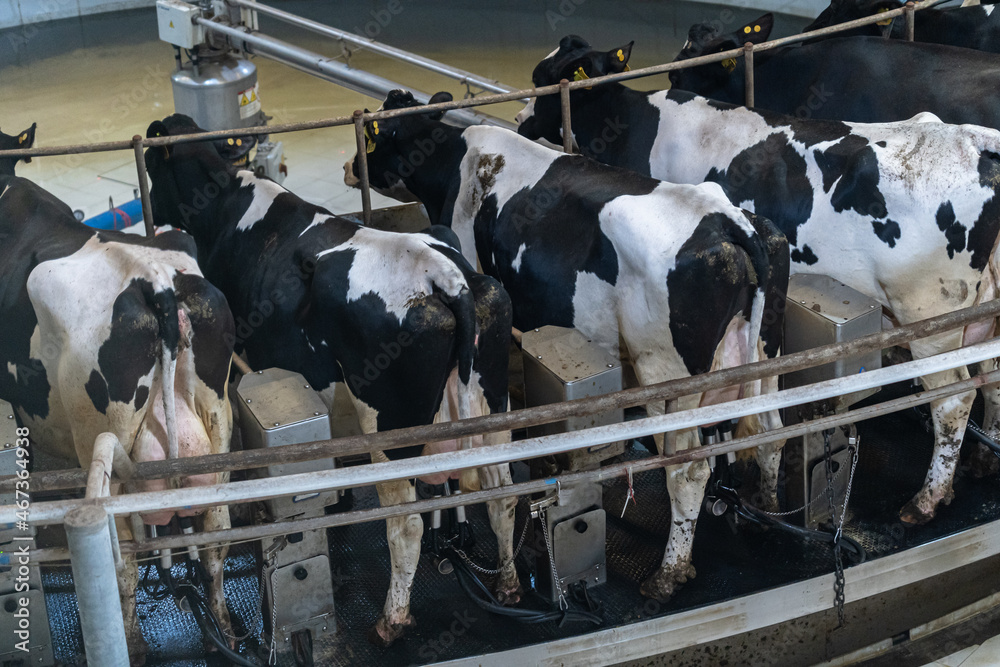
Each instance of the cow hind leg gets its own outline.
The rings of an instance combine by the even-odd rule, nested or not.
[[[931,462],[923,486],[915,496],[900,512],[901,522],[915,526],[932,520],[939,503],[949,504],[953,496],[952,485],[967,422],[976,392],[966,392],[933,402],[930,407],[934,424],[935,444]],[[970,378],[967,369],[963,367],[934,374],[921,378],[925,388],[931,389]]]
[[[685,583],[696,575],[692,560],[692,546],[698,516],[700,512],[706,485],[711,473],[708,463],[704,460],[666,467],[666,482],[670,500],[671,524],[668,540],[661,566],[643,582],[640,590],[643,596],[666,602]],[[669,434],[675,445],[676,452],[698,446],[697,430],[690,429],[685,431]],[[687,397],[679,401],[679,409],[690,409],[698,406],[697,398]],[[663,413],[663,405],[652,405],[646,407],[650,415]],[[664,452],[664,435],[655,436],[658,449]]]
[[[513,605],[519,602],[523,593],[514,564],[514,534],[517,497],[510,497],[486,502],[490,523],[498,543],[499,572],[494,586],[496,598],[504,605]],[[480,484],[483,489],[487,489],[513,485],[509,465],[497,465],[478,468]]]
[[[225,559],[229,549],[228,544],[219,547],[209,548],[203,548],[200,553],[200,557],[211,580],[209,595],[209,606],[219,623],[231,648],[235,648],[235,641],[233,636],[231,620],[226,602],[223,586],[224,569]],[[202,522],[204,532],[229,529],[231,525],[228,507],[224,506],[209,508],[204,514]]]
[[[779,508],[777,494],[781,457],[781,453],[785,443],[784,439],[761,445],[756,448],[753,453],[760,471],[760,480],[758,493],[752,500],[753,504],[762,509],[769,512],[776,512]],[[756,422],[759,427],[759,432],[776,430],[782,427],[781,417],[777,411],[771,411],[758,416]],[[778,389],[778,377],[765,378],[761,383],[761,394],[775,393]],[[741,437],[757,434],[753,432],[744,432],[738,426],[736,437]],[[741,426],[745,420],[740,420]]]
[[[145,664],[148,645],[144,639],[138,619],[135,594],[139,579],[138,565],[134,554],[122,553],[123,567],[117,573],[117,579],[130,663],[131,667],[140,667]],[[116,517],[116,527],[120,540],[132,540],[131,531],[124,518]]]
[[[410,629],[417,625],[410,611],[410,593],[420,554],[420,543],[423,532],[423,523],[420,514],[386,519],[391,565],[391,577],[389,589],[383,610],[368,634],[369,641],[378,646],[388,646]],[[400,480],[376,485],[381,505],[388,506],[416,500],[416,488],[409,480]]]

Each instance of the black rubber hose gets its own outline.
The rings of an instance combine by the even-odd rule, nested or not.
[[[966,432],[972,436],[975,440],[989,448],[996,456],[1000,457],[1000,444],[981,429],[979,425],[970,418],[967,423],[967,428]]]
[[[244,667],[259,667],[259,665],[249,661],[231,649],[222,637],[218,621],[205,601],[192,586],[190,592],[186,595],[193,614],[203,634],[217,649],[222,656],[234,664]],[[214,628],[210,626],[205,616],[212,620]]]

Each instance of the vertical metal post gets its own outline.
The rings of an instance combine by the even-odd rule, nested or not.
[[[123,619],[108,527],[108,515],[102,506],[83,506],[69,511],[64,521],[71,557],[72,572],[77,595],[81,627],[88,664],[116,667],[129,667],[129,659]]]
[[[753,108],[755,104],[754,75],[754,44],[748,41],[744,47],[745,71],[745,105],[749,108]]]
[[[675,434],[667,433],[664,436],[664,451],[661,453],[665,456],[673,456],[676,452],[675,441],[670,437]],[[679,409],[678,399],[674,398],[667,401],[665,407],[665,414],[671,414],[677,412]]]
[[[915,37],[915,7],[914,2],[911,0],[906,3],[904,11],[906,27],[907,40],[913,42]]]
[[[139,135],[134,135],[132,140],[137,170],[137,176],[139,185],[144,224],[147,238],[154,236],[154,225],[149,192],[149,187],[145,167],[143,151],[143,138]]]
[[[364,132],[364,113],[360,110],[355,110],[353,116],[356,133],[357,155],[359,170],[359,176],[362,194],[363,218],[365,226],[371,226],[371,204],[369,174],[367,159],[367,147]]]
[[[561,103],[562,121],[563,149],[565,153],[572,153],[573,145],[570,99],[570,94],[569,83],[567,79],[563,79],[559,82]]]

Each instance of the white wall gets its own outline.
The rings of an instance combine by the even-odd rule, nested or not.
[[[0,0],[0,29],[20,26],[45,21],[69,18],[104,12],[155,6],[155,0]]]

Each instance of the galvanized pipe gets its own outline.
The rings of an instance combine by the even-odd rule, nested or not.
[[[762,413],[877,387],[995,358],[1000,356],[1000,338],[979,344],[898,365],[773,393],[637,420],[485,447],[360,466],[289,475],[281,477],[111,497],[95,501],[112,514],[186,508],[203,508],[334,489],[350,488],[438,473],[443,470],[461,470],[556,454],[615,441],[686,429],[727,419]],[[77,506],[77,500],[34,503],[30,522],[41,525],[61,522],[69,510]],[[15,521],[16,505],[0,506],[0,524]]]
[[[370,226],[372,221],[372,213],[366,140],[365,136],[364,113],[360,110],[356,110],[353,115],[355,130],[357,151],[356,158],[359,170],[359,176],[362,199],[363,219],[365,226]]]
[[[755,105],[754,74],[754,44],[748,41],[744,47],[745,73],[745,106],[752,109]]]
[[[380,100],[384,99],[391,90],[407,87],[362,70],[358,70],[324,56],[262,34],[249,32],[201,18],[195,18],[195,22],[209,30],[222,34],[237,42],[233,45],[249,52],[268,57],[274,55],[286,61],[294,62],[310,71],[317,71],[336,80],[339,85]],[[464,125],[475,125],[487,123],[511,126],[509,122],[472,112],[455,111],[449,118]],[[411,90],[418,101],[426,103],[430,96],[419,91]]]
[[[141,479],[153,479],[265,467],[270,465],[352,455],[459,438],[465,436],[521,428],[667,400],[668,408],[675,398],[779,375],[817,366],[843,358],[906,343],[1000,316],[1000,298],[975,306],[855,339],[736,367],[597,396],[463,420],[300,444],[137,464],[137,476]],[[45,490],[85,486],[86,472],[76,469],[35,473],[32,478],[32,489]],[[0,491],[13,490],[16,476],[0,478]]]
[[[253,10],[304,29],[368,49],[373,52],[417,66],[456,80],[464,84],[471,84],[483,89],[501,93],[514,91],[515,89],[500,83],[454,67],[376,41],[353,33],[341,30],[265,5],[249,0],[227,0],[228,4]]]
[[[110,481],[117,437],[110,433],[101,433],[96,438],[86,486],[85,498],[90,499],[105,497],[110,493]]]
[[[905,4],[904,10],[905,14],[906,28],[907,40],[913,43],[915,36],[915,13],[914,2],[911,0]]]
[[[112,667],[129,667],[129,659],[123,620],[108,528],[108,514],[104,508],[94,505],[76,506],[65,515],[65,526],[70,553],[74,585],[76,590],[81,626],[88,664]]]
[[[564,153],[571,154],[573,150],[573,139],[571,117],[571,111],[569,83],[567,79],[562,79],[559,83],[561,103],[563,146]]]
[[[847,412],[829,416],[739,439],[683,451],[675,455],[654,456],[609,465],[594,470],[563,474],[555,477],[462,494],[461,498],[441,497],[402,504],[355,511],[305,520],[294,520],[201,533],[193,536],[168,536],[153,539],[144,544],[123,543],[122,548],[127,554],[158,548],[184,548],[191,545],[202,546],[273,537],[303,531],[336,527],[442,509],[552,490],[557,481],[566,486],[587,482],[599,482],[632,473],[637,473],[744,450],[765,444],[862,421],[948,397],[1000,381],[1000,371],[992,371],[986,374],[927,391]],[[42,555],[32,557],[33,562],[64,559],[63,550],[53,549]]]

